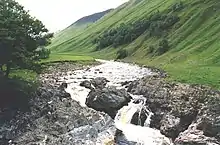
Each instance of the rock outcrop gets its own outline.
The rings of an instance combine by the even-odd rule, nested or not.
[[[61,89],[55,88],[52,86],[41,86],[35,93],[31,94],[32,98],[29,103],[30,109],[28,112],[17,112],[14,117],[10,122],[6,122],[0,125],[0,144],[6,145],[11,139],[15,143],[20,145],[37,144],[43,144],[44,140],[47,145],[61,144],[71,144],[73,143],[67,140],[68,136],[64,135],[73,129],[88,125],[89,124],[93,124],[100,119],[100,115],[95,111],[91,109],[82,107],[79,103],[71,99],[70,95]]]
[[[199,142],[207,143],[209,139],[210,140],[215,141],[220,141],[220,102],[220,93],[217,91],[213,91],[211,88],[197,85],[189,85],[185,84],[169,83],[165,81],[159,76],[151,76],[132,82],[128,87],[128,91],[136,95],[143,95],[147,100],[146,104],[151,110],[154,114],[151,123],[151,127],[156,128],[161,130],[161,133],[174,140],[178,140],[181,138],[185,138],[183,144],[194,144],[190,140],[190,136],[194,135],[197,140],[195,144],[199,144]],[[193,132],[190,126],[195,126]],[[189,139],[188,142],[187,143],[187,138]]]

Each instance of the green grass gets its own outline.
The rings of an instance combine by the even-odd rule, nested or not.
[[[94,62],[94,58],[89,56],[80,56],[69,54],[65,53],[67,54],[51,54],[49,58],[40,61],[41,64],[50,63],[58,62],[73,61],[78,63],[89,64]],[[38,82],[38,74],[35,72],[31,70],[25,69],[12,69],[10,75],[9,73],[9,78],[11,78],[24,81],[35,84],[36,83]]]
[[[10,74],[9,73],[9,78],[12,78],[28,82],[34,84],[38,82],[38,74],[35,72],[30,70],[24,69],[15,69],[17,70],[12,70]]]
[[[83,55],[79,56],[66,53],[62,53],[64,54],[51,54],[49,58],[47,59],[40,60],[42,61],[39,63],[51,63],[56,62],[71,61],[92,61],[95,59],[92,57]]]
[[[156,67],[163,69],[168,72],[170,80],[187,83],[208,85],[220,89],[220,82],[219,78],[220,70],[220,40],[219,42],[220,34],[220,0],[180,0],[185,3],[185,8],[181,11],[176,13],[180,17],[180,21],[168,32],[167,37],[171,47],[169,51],[160,56],[147,55],[147,50],[149,46],[158,44],[159,38],[147,38],[145,33],[144,34],[131,43],[127,45],[116,48],[107,48],[100,51],[95,51],[95,46],[92,42],[92,40],[106,30],[117,27],[122,23],[129,23],[149,16],[149,14],[155,11],[165,12],[169,8],[177,1],[175,0],[131,0],[105,16],[104,18],[91,25],[85,29],[78,29],[64,30],[65,32],[61,34],[67,37],[56,37],[49,47],[53,54],[62,53],[66,53],[74,55],[82,55],[105,59],[114,59],[116,56],[117,49],[123,48],[128,51],[129,55],[125,60]]]

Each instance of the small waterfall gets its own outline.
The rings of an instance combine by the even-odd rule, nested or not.
[[[138,99],[136,95],[136,99],[132,101],[127,105],[129,106],[124,106],[123,108],[119,110],[115,118],[115,122],[116,128],[122,131],[127,141],[136,142],[141,145],[172,145],[172,144],[171,140],[160,133],[160,131],[149,127],[150,123],[151,117],[153,114],[146,106],[146,102],[145,98],[141,97],[140,95]],[[137,113],[137,111],[139,115],[138,118],[139,125],[137,125],[131,124],[131,121],[135,113]],[[147,117],[147,119],[145,121],[144,126],[140,126],[142,112],[143,114],[144,112]]]

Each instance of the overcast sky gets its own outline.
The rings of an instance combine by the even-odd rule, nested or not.
[[[106,10],[110,8],[115,8],[129,0],[15,0],[17,1],[27,9],[25,10],[30,10],[30,15],[34,16],[43,22],[49,30],[53,32],[64,29],[65,28],[70,25],[77,20],[84,16],[86,16],[94,13],[99,12]]]

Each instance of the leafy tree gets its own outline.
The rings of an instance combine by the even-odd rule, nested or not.
[[[153,45],[150,45],[148,49],[147,50],[147,54],[150,54],[154,52],[155,48]]]
[[[50,53],[51,53],[50,49],[48,49],[44,47],[40,47],[36,50],[37,56],[39,59],[44,59],[49,58]]]
[[[163,39],[160,41],[159,42],[157,51],[158,55],[160,55],[168,51],[169,47],[169,43],[167,39]]]
[[[122,59],[128,56],[128,54],[127,50],[123,49],[121,49],[117,51],[117,59]]]
[[[171,9],[174,13],[175,12],[179,11],[183,9],[185,7],[183,2],[181,1],[180,1],[176,3],[171,7]]]
[[[48,34],[47,35],[48,31],[42,23],[42,22],[37,19],[30,16],[27,11],[25,11],[23,6],[19,5],[19,3],[18,3],[13,0],[1,0],[0,3],[0,71],[4,72],[5,76],[8,76],[10,72],[11,67],[17,66],[22,67],[26,67],[28,63],[29,65],[34,62],[35,51],[38,46],[44,45],[48,44],[48,39],[53,36],[51,35],[53,34]]]

